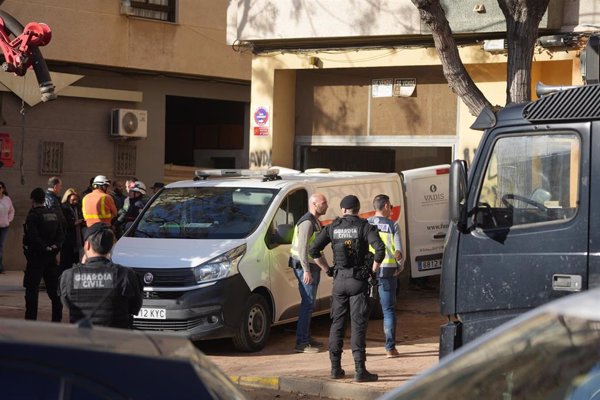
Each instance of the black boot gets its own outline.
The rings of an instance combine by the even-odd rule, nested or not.
[[[345,377],[345,371],[342,369],[341,364],[341,354],[336,354],[330,353],[331,369],[331,378],[334,379],[340,379]]]
[[[368,372],[365,365],[365,361],[355,361],[355,371],[354,381],[359,382],[373,382],[378,380],[378,374],[372,374]]]

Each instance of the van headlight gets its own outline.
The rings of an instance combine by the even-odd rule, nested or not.
[[[201,265],[192,268],[195,278],[198,283],[220,279],[236,274],[239,271],[237,267],[240,260],[245,253],[247,245],[243,244]]]

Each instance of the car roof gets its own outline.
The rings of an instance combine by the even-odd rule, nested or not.
[[[159,332],[153,333],[142,331],[110,328],[95,326],[91,328],[80,327],[72,324],[61,324],[37,321],[31,321],[16,319],[0,318],[0,344],[31,344],[37,346],[54,346],[83,349],[143,356],[155,356],[180,358],[184,355],[192,353],[193,345],[184,337]]]
[[[458,377],[461,370],[456,368],[456,364],[462,361],[465,357],[473,355],[480,347],[494,340],[497,345],[497,338],[503,338],[514,333],[519,326],[529,331],[529,324],[537,329],[537,324],[531,321],[539,322],[541,318],[546,317],[562,320],[566,320],[571,318],[590,321],[595,324],[600,321],[600,287],[591,290],[563,297],[529,311],[503,324],[497,328],[468,343],[449,355],[440,360],[438,364],[420,374],[401,386],[385,394],[379,400],[400,400],[418,398],[419,391],[438,382],[440,377],[455,373]],[[516,353],[518,349],[511,349]]]
[[[165,188],[209,187],[221,186],[219,187],[264,188],[280,189],[300,182],[327,183],[333,183],[346,181],[351,182],[359,178],[363,178],[367,177],[374,180],[379,179],[387,179],[390,175],[398,175],[394,173],[366,172],[354,171],[337,171],[309,173],[296,171],[283,173],[279,175],[279,179],[263,181],[263,176],[247,177],[213,177],[203,180],[187,180],[171,183],[165,186]]]
[[[31,371],[54,375],[76,385],[96,385],[100,391],[111,391],[108,398],[141,399],[148,400],[170,398],[175,392],[178,399],[221,398],[244,399],[245,397],[219,368],[205,355],[194,347],[191,341],[184,337],[170,333],[153,332],[101,327],[80,327],[74,324],[56,323],[0,318],[0,365],[22,374]]]

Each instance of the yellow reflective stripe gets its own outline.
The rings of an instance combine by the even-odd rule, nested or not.
[[[104,195],[100,200],[100,218],[106,217],[110,217],[107,215],[106,216],[106,211],[105,206],[106,198]]]

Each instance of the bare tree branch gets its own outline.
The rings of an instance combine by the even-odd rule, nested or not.
[[[411,0],[419,11],[421,19],[427,26],[431,30],[435,45],[437,51],[441,61],[444,75],[450,87],[462,100],[468,108],[472,115],[478,115],[482,109],[490,104],[471,78],[460,58],[458,49],[444,11],[440,4],[439,0]]]
[[[538,34],[539,24],[548,7],[549,0],[497,0],[506,20],[508,53],[507,72],[506,104],[525,102],[531,100],[531,69],[534,49]]]

